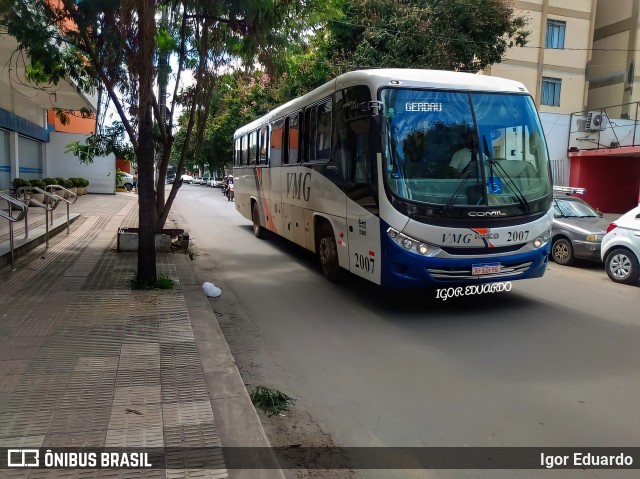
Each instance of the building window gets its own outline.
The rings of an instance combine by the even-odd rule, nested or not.
[[[564,49],[564,42],[566,26],[566,22],[555,20],[547,20],[547,30],[546,37],[545,48],[554,49]]]
[[[542,94],[541,105],[554,106],[560,106],[561,79],[547,77],[543,77],[542,86]]]

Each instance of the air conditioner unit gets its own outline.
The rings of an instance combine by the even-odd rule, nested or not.
[[[588,113],[587,119],[585,123],[585,131],[601,131],[604,127],[605,114],[600,111],[593,111]]]

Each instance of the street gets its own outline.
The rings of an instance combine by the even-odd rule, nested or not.
[[[436,290],[413,292],[384,291],[353,276],[336,285],[324,280],[314,255],[280,238],[255,239],[250,222],[241,216],[218,189],[184,184],[173,207],[198,249],[195,264],[200,281],[211,281],[224,290],[221,298],[210,300],[246,384],[271,386],[297,398],[295,414],[306,419],[312,440],[302,445],[318,445],[312,438],[329,438],[339,446],[592,446],[640,446],[640,313],[640,287],[619,285],[610,281],[599,264],[580,263],[575,267],[563,267],[551,262],[544,278],[512,282],[512,291],[436,300]],[[634,477],[633,471],[472,471],[412,471],[397,477],[607,477]],[[355,471],[355,477],[391,477],[393,471]],[[268,434],[274,434],[279,425],[264,424]]]

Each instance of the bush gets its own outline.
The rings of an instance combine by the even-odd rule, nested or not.
[[[81,188],[83,185],[83,179],[81,178],[69,178],[68,181],[70,181],[73,185],[73,186],[77,188]]]
[[[88,187],[90,183],[89,180],[82,178],[83,186],[84,187]]]
[[[37,179],[35,180],[30,180],[31,185],[32,187],[36,187],[41,189],[44,190],[46,186],[46,183],[42,180]]]
[[[31,186],[31,184],[29,180],[23,178],[17,177],[13,179],[12,184],[14,190],[21,187],[26,187]]]
[[[57,182],[58,180],[55,178],[45,178],[41,181],[44,181],[46,185],[44,186],[53,185],[57,184]]]

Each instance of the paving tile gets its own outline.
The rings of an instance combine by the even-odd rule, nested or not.
[[[74,368],[74,372],[81,371],[86,371],[107,370],[111,369],[116,370],[119,362],[119,356],[113,356],[99,357],[91,356],[84,356],[78,358]]]
[[[41,446],[46,435],[38,435],[36,436],[28,436],[6,437],[0,437],[0,448],[37,448]]]
[[[72,432],[64,434],[46,434],[42,443],[42,447],[53,447],[60,448],[64,447],[75,448],[80,448],[91,447],[98,448],[105,447],[105,438],[107,431],[105,430],[97,430],[99,431]]]
[[[160,426],[153,426],[149,427],[140,427],[125,429],[109,429],[107,432],[105,447],[121,448],[125,447],[132,448],[143,447],[150,448],[154,447],[161,448],[164,446],[163,428]]]
[[[43,409],[27,412],[14,411],[10,412],[4,412],[0,413],[0,438],[4,438],[28,436],[40,436],[46,433],[53,418],[55,412],[52,406],[50,409]]]
[[[161,402],[161,389],[160,385],[155,386],[142,386],[120,387],[114,389],[113,407],[121,405],[127,406],[131,404],[152,404]]]
[[[56,411],[46,434],[63,434],[77,432],[81,432],[102,430],[106,430],[109,423],[110,413],[110,409],[103,407],[87,407],[83,408],[60,408]]]
[[[123,387],[142,386],[155,386],[160,385],[160,368],[154,369],[119,369],[117,372],[115,388]]]
[[[227,469],[167,469],[167,479],[197,479],[224,479],[229,477]],[[201,462],[193,458],[186,458],[185,461],[190,463],[195,462]],[[208,458],[207,462],[211,462]],[[224,461],[222,465],[224,468]]]
[[[9,392],[13,391],[22,378],[32,360],[28,359],[26,360],[18,360],[0,361],[0,392]]]
[[[220,447],[221,442],[214,424],[210,423],[174,426],[167,426],[165,422],[164,433],[165,448],[191,448]]]
[[[209,401],[196,401],[192,402],[172,403],[162,405],[164,427],[196,425],[203,424],[212,424],[214,423],[211,405]]]
[[[163,412],[161,404],[158,403],[154,404],[143,404],[113,405],[111,412],[108,429],[128,429],[142,427],[162,427],[163,423]]]

